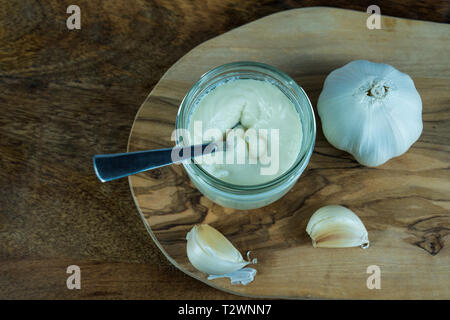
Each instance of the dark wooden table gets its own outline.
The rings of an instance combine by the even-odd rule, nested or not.
[[[237,297],[211,288],[185,275],[169,263],[154,244],[143,225],[133,202],[127,179],[101,184],[94,175],[90,157],[96,153],[125,152],[132,122],[140,105],[165,71],[189,50],[204,41],[238,26],[275,12],[305,6],[332,6],[363,11],[371,4],[380,5],[382,14],[394,16],[448,23],[450,19],[450,4],[447,0],[423,1],[402,0],[392,1],[371,1],[357,5],[350,1],[253,1],[232,0],[196,1],[162,0],[157,1],[83,0],[75,1],[81,9],[81,30],[68,30],[66,26],[68,4],[62,1],[2,0],[0,6],[0,297],[4,299],[81,299],[99,298],[104,299],[233,299]],[[81,290],[68,290],[66,286],[68,265],[78,265],[81,269]]]

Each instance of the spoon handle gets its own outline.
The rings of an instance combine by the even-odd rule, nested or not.
[[[179,147],[163,149],[132,152],[124,153],[110,154],[94,155],[93,161],[95,172],[100,181],[105,182],[113,180],[135,174],[145,171],[176,163],[204,154],[210,153],[216,151],[218,145],[214,143],[207,143],[207,144],[183,147]]]

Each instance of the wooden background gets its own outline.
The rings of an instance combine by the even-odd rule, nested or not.
[[[82,29],[70,32],[66,27],[66,9],[69,4],[62,1],[2,0],[0,4],[0,234],[0,298],[42,298],[46,299],[113,298],[157,299],[238,298],[207,286],[175,269],[162,255],[151,240],[139,216],[131,196],[127,179],[103,184],[96,179],[91,164],[92,154],[124,152],[133,120],[140,105],[162,75],[174,62],[199,43],[243,24],[272,13],[296,7],[325,5],[365,11],[369,4],[379,4],[382,14],[438,22],[450,22],[450,3],[446,1],[370,1],[357,6],[349,1],[245,1],[236,0],[184,1],[176,0],[154,1],[132,1],[114,0],[77,1],[82,13]],[[66,289],[66,267],[72,264],[80,265],[82,272],[82,290]]]

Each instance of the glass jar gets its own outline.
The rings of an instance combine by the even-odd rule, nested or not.
[[[240,79],[250,79],[266,81],[276,86],[290,99],[298,113],[302,126],[303,134],[301,147],[295,162],[285,173],[266,183],[255,185],[238,185],[225,182],[213,176],[193,161],[183,164],[191,180],[201,193],[214,202],[226,207],[244,210],[257,208],[265,206],[279,199],[291,189],[307,166],[313,151],[316,135],[316,127],[313,109],[310,101],[303,89],[291,78],[283,72],[269,65],[253,62],[233,62],[215,68],[202,75],[185,96],[178,111],[176,122],[176,129],[189,129],[192,112],[202,97],[219,84],[226,81]],[[176,136],[176,142],[178,146],[184,146],[181,136]]]

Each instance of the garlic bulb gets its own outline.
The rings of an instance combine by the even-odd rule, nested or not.
[[[330,144],[353,155],[358,162],[367,166],[378,166],[392,158],[403,154],[420,136],[423,128],[422,119],[422,102],[412,80],[408,75],[397,70],[390,65],[362,60],[356,60],[330,73],[326,79],[318,101],[318,112],[321,119],[323,132]]]
[[[214,228],[206,224],[201,224],[193,227],[186,237],[187,243],[187,255],[192,265],[200,271],[212,275],[220,275],[229,274],[241,269],[247,265],[252,263],[256,263],[256,259],[249,261],[244,260],[241,254],[231,243],[227,238]]]
[[[314,247],[336,248],[341,247],[351,247],[360,246],[365,249],[369,247],[368,233],[364,225],[357,215],[350,210],[342,206],[335,205],[331,205],[320,208],[312,215],[307,226],[306,231],[312,239],[312,243]]]

